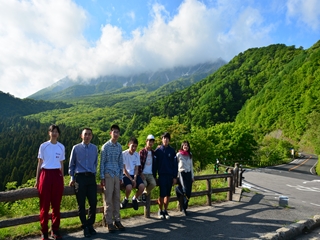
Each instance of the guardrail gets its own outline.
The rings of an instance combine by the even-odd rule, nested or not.
[[[228,173],[196,176],[194,178],[195,181],[207,181],[207,189],[204,191],[192,192],[191,197],[203,196],[207,196],[207,205],[211,206],[211,195],[214,193],[227,192],[227,200],[232,201],[232,196],[235,191],[235,187],[239,186],[239,182],[234,179],[238,179],[239,173],[235,166],[234,170],[229,168]],[[30,198],[34,198],[38,197],[38,190],[35,188],[22,188],[24,189],[12,190],[13,191],[0,192],[0,202],[11,202]],[[31,215],[17,218],[0,220],[0,228],[2,228],[14,226],[31,223],[39,221],[39,215]],[[151,199],[148,196],[146,203],[139,202],[139,206],[144,206],[144,216],[149,219],[150,216],[150,205],[157,205],[157,199]],[[218,179],[221,178],[227,179],[228,183],[228,187],[222,188],[212,188],[211,183],[211,179]],[[66,212],[61,212],[61,218],[67,218],[74,217],[78,216],[78,210],[73,210]],[[73,187],[65,186],[63,196],[75,195]],[[103,190],[101,186],[97,185],[98,194],[102,194]],[[97,213],[103,213],[103,207],[97,207]],[[176,201],[178,197],[170,197],[171,201]],[[133,207],[131,203],[128,203],[127,208]]]

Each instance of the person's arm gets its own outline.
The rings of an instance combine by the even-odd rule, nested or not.
[[[143,166],[144,161],[143,150],[140,150],[139,152],[140,162],[140,166],[138,166],[138,173],[142,179],[143,181],[145,178],[145,177],[143,173],[143,169],[144,165]]]
[[[75,148],[76,147],[73,147],[70,155],[69,168],[68,173],[69,171],[70,179],[69,186],[74,186],[74,177],[76,161]]]
[[[173,171],[173,178],[174,176],[173,180],[173,184],[174,186],[177,182],[178,167],[178,163],[175,151],[174,153],[173,166],[174,173]]]
[[[101,183],[100,181],[101,186],[105,186],[105,178],[104,180],[105,176],[104,178],[105,172],[104,166],[106,159],[105,146],[103,146],[101,152],[100,167],[100,175]]]
[[[38,158],[38,161],[36,173],[36,180],[35,185],[34,187],[38,188],[40,174],[41,170],[41,166],[43,162],[44,161],[40,158]]]
[[[137,177],[139,174],[139,165],[135,166],[134,177],[135,182],[137,178]]]
[[[194,181],[194,175],[193,166],[193,162],[192,157],[190,157],[191,163],[191,173],[192,181]]]
[[[61,165],[60,169],[62,174],[63,182],[64,180],[64,160],[62,160],[61,162],[60,160],[60,165]],[[64,184],[63,183],[63,185],[64,185]]]
[[[123,170],[125,169],[123,157],[122,149],[120,145],[119,144],[120,153],[118,157],[118,164],[120,171],[120,173],[119,178],[121,183],[122,183],[123,177],[123,172],[124,174]]]
[[[123,174],[126,176],[132,181],[131,177],[129,173],[126,168],[126,164],[123,164]]]

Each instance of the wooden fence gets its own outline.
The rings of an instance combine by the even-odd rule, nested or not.
[[[228,173],[220,174],[194,176],[195,181],[206,181],[207,189],[204,191],[192,192],[191,197],[203,196],[207,196],[207,205],[211,206],[211,195],[214,193],[227,192],[227,200],[232,201],[232,196],[235,191],[235,187],[239,185],[239,171],[236,167],[233,169],[229,169]],[[0,202],[11,202],[25,199],[38,197],[38,190],[35,188],[22,188],[24,189],[12,190],[13,191],[0,192]],[[8,227],[31,223],[39,221],[39,215],[31,215],[17,218],[0,220],[0,228]],[[150,199],[150,196],[145,203],[139,201],[139,207],[144,206],[144,216],[149,219],[150,216],[150,205],[157,205],[157,199]],[[212,188],[211,183],[211,179],[218,179],[220,178],[227,179],[228,183],[228,187],[222,188]],[[61,218],[67,218],[74,217],[78,216],[78,210],[73,210],[66,212],[61,212]],[[66,196],[71,195],[75,195],[73,187],[65,186],[63,195]],[[97,185],[98,195],[103,193],[102,187],[99,185]],[[97,207],[97,213],[103,213],[103,207]],[[171,197],[170,201],[176,201],[178,197]],[[133,207],[131,203],[128,203],[127,208]],[[240,179],[240,186],[241,184],[241,177]]]

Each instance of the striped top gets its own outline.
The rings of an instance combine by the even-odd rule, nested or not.
[[[105,178],[105,174],[110,174],[111,177],[115,177],[116,175],[121,181],[123,177],[123,163],[122,148],[120,144],[118,142],[114,144],[111,140],[111,139],[105,143],[102,147],[101,152],[100,173],[100,178],[103,179]]]

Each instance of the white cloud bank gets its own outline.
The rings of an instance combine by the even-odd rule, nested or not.
[[[126,75],[134,73],[179,65],[188,65],[220,58],[229,60],[240,52],[252,47],[264,46],[273,42],[270,37],[271,23],[266,24],[260,10],[253,6],[243,5],[243,1],[225,0],[217,1],[214,7],[209,7],[196,0],[185,0],[180,6],[175,16],[170,16],[163,5],[154,4],[151,13],[153,20],[146,25],[134,30],[130,39],[124,37],[120,27],[107,24],[101,27],[101,37],[93,46],[84,38],[83,32],[88,21],[88,15],[85,10],[70,0],[0,0],[0,90],[24,98],[66,76],[88,78],[93,78],[110,74]],[[309,3],[314,7],[318,4],[317,0],[289,0],[287,18],[299,16],[302,22],[306,22],[315,30],[319,25],[319,13],[313,13]],[[305,7],[297,11],[297,4]],[[136,13],[130,12],[131,18],[135,17]]]
[[[296,19],[302,26],[306,25],[306,27],[310,27],[311,28],[315,31],[319,31],[320,29],[320,1],[318,0],[288,0],[287,5],[287,10],[288,8],[287,15],[287,16],[290,22],[291,19]]]

